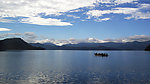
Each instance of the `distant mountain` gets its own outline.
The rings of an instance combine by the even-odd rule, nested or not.
[[[44,43],[42,44],[52,46],[56,47],[56,45],[52,43]]]
[[[26,42],[20,38],[10,38],[8,39],[0,40],[0,50],[44,50],[44,48],[31,46],[31,45]]]
[[[29,44],[20,38],[10,38],[8,39],[0,40],[0,50],[41,50],[45,49],[50,50],[145,50],[143,49],[148,50],[150,46],[148,47],[147,47],[150,43],[150,41],[141,42],[133,41],[135,42],[119,43],[110,42],[106,43],[87,43],[71,44],[67,44],[62,46],[58,46],[52,43],[46,43],[42,44],[38,43],[31,43]]]
[[[104,43],[86,43],[72,44],[67,44],[63,46],[76,47],[93,47],[96,48],[94,47],[104,46],[100,48],[102,49],[106,49],[117,50],[144,50],[150,43],[150,41],[140,42],[135,41],[133,42],[119,43],[112,42]]]
[[[80,43],[76,44],[67,44],[62,46],[73,47],[97,47],[104,46],[99,44],[101,43]]]
[[[54,44],[51,43],[47,44],[49,43],[45,44],[35,43],[30,43],[30,45],[37,47],[41,47],[46,49],[47,50],[54,50],[52,49],[56,50],[57,47],[59,47]]]
[[[78,44],[68,44],[61,46],[64,48],[66,48],[71,49],[71,48],[75,49],[79,50],[77,49],[86,50],[111,50],[115,48],[110,47],[108,47],[104,46],[99,44],[101,43],[80,43]]]
[[[37,43],[31,43],[32,46],[41,47],[42,47],[49,50],[144,50],[150,43],[150,41],[140,42],[134,41],[134,42],[118,43],[113,42],[103,43],[87,43],[71,44],[67,44],[62,46],[58,46],[54,44],[50,43],[43,44]]]
[[[33,46],[40,47],[44,48],[48,50],[111,50],[112,48],[107,47],[99,45],[97,45],[94,43],[95,44],[91,43],[86,43],[72,44],[67,44],[62,46],[58,46],[54,44],[49,45],[45,44],[35,43],[29,43]]]
[[[107,47],[111,47],[115,49],[122,50],[144,50],[150,43],[150,41],[140,42],[135,41],[133,42],[119,43],[110,42],[106,43],[101,43],[99,44]]]
[[[145,50],[147,51],[150,51],[150,44],[148,47],[147,46]]]

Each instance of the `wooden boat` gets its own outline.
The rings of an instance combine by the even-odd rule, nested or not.
[[[95,56],[99,56],[106,57],[109,55],[106,53],[94,53]]]

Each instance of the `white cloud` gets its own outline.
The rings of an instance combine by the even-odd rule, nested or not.
[[[28,42],[33,42],[39,37],[33,32],[24,32],[22,35],[23,38]]]
[[[0,38],[5,38],[12,37],[21,36],[21,33],[3,33],[5,34],[0,34]]]
[[[0,38],[22,38],[26,41],[30,43],[33,42],[35,42],[37,40],[38,36],[33,32],[26,32],[22,33],[8,33],[0,34]]]
[[[133,36],[125,37],[113,39],[108,39],[102,40],[94,38],[81,39],[77,39],[71,38],[67,40],[62,40],[48,39],[40,40],[36,40],[35,43],[51,43],[61,46],[61,45],[70,44],[86,43],[98,43],[113,42],[120,43],[131,42],[136,41],[141,42],[146,41],[150,41],[150,36],[142,35],[135,35]]]
[[[73,10],[68,11],[70,12],[76,12],[83,11],[83,9],[77,9]]]
[[[136,1],[138,0],[99,0],[100,3],[105,3],[118,4],[131,3],[135,2]]]
[[[97,3],[97,0],[83,0],[85,1],[81,0],[14,0],[16,1],[8,0],[0,0],[0,16],[1,18],[8,17],[27,17],[29,18],[24,18],[24,23],[36,24],[43,25],[54,25],[61,26],[72,25],[69,23],[65,22],[61,22],[61,20],[55,19],[50,18],[46,19],[39,16],[40,13],[45,13],[45,15],[50,15],[52,14],[57,15],[61,13],[59,12],[65,12],[76,9],[83,7],[94,6],[94,3]],[[35,19],[38,19],[36,22]],[[42,21],[42,22],[39,21],[43,20]]]
[[[100,3],[113,3],[113,1],[111,0],[99,0]]]
[[[9,22],[14,22],[15,20],[4,19],[0,18],[0,22],[6,23],[8,22],[11,23]]]
[[[11,29],[5,28],[0,28],[0,31],[11,31]]]
[[[51,43],[55,44],[59,46],[66,44],[70,44],[71,43],[67,40],[61,40],[49,39],[46,39],[42,40],[36,40],[35,43]]]
[[[136,35],[128,37],[129,41],[139,41],[140,42],[145,41],[149,41],[150,40],[150,36],[142,35]]]
[[[150,40],[150,36],[142,35],[135,35],[133,36],[125,37],[114,39],[106,39],[103,41],[114,42],[128,42],[139,41],[137,42],[149,41]]]
[[[84,22],[85,21],[87,20],[80,20]]]
[[[114,8],[111,10],[91,10],[87,12],[87,15],[96,17],[103,16],[105,14],[112,14],[110,13],[119,14],[131,14],[137,11],[139,9],[135,8]]]
[[[42,16],[38,15],[42,13],[46,15],[43,16],[50,15],[56,15],[58,16],[64,13],[65,12],[78,12],[83,10],[79,9],[80,8],[86,7],[89,8],[93,7],[100,3],[109,3],[116,4],[131,3],[137,0],[14,0],[0,0],[0,18],[11,17],[21,17],[23,18],[21,22],[32,24],[47,25],[52,25],[61,26],[72,25],[68,22],[62,22],[61,20],[57,19],[47,18],[49,19],[42,18]],[[11,22],[7,20],[8,21],[1,20],[0,22]],[[78,17],[73,17],[76,18]],[[34,20],[37,19],[39,20]],[[24,18],[25,17],[27,18]]]
[[[150,4],[141,4],[139,5],[140,9],[146,9],[144,8],[149,9],[150,9]]]
[[[74,19],[80,18],[80,17],[72,15],[67,15],[67,17],[71,17],[76,18]]]
[[[105,41],[94,38],[81,39],[77,39],[71,38],[68,40],[58,40],[52,39],[38,40],[34,42],[37,43],[52,43],[60,46],[63,45],[68,44],[72,44],[85,43],[103,43],[108,41]]]
[[[139,1],[137,0],[115,0],[114,2],[118,4],[128,3],[132,3],[136,1]]]
[[[110,9],[112,10],[91,10],[86,13],[88,16],[89,17],[94,17],[98,19],[100,17],[106,14],[120,14],[131,15],[129,16],[124,18],[127,19],[132,19],[130,18],[139,19],[150,19],[150,12],[141,12],[141,10],[148,9],[150,9],[150,4],[142,4],[138,7],[140,8],[121,8],[121,7]]]
[[[28,18],[24,18],[19,22],[24,23],[32,24],[43,25],[50,25],[63,26],[72,25],[72,24],[67,22],[63,22],[59,19],[55,19],[49,18],[47,19],[39,17],[30,17]]]
[[[140,19],[150,19],[150,12],[141,12],[141,10],[150,10],[150,4],[140,4],[138,9],[137,7],[137,11],[135,13],[131,13],[131,16],[124,18],[127,19],[133,19],[131,18]]]
[[[143,13],[141,12],[137,12],[135,13],[134,13],[130,16],[129,17],[125,17],[125,19],[133,19],[131,18],[140,19],[150,19],[150,12]]]
[[[107,21],[111,19],[109,18],[104,18],[102,19],[97,19],[94,21],[98,22]]]
[[[7,17],[14,17],[18,16],[29,17],[38,15],[40,13],[46,13],[46,15],[55,14],[62,12],[66,12],[68,11],[77,9],[83,7],[94,6],[94,3],[97,3],[98,0],[83,0],[85,1],[81,0],[14,0],[16,1],[8,0],[3,0],[3,1],[1,0],[0,3],[1,7],[1,11],[0,16]]]

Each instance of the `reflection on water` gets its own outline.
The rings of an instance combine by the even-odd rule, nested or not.
[[[108,53],[110,57],[100,57],[94,56],[94,51],[74,51],[52,50],[50,51],[46,50],[42,51],[38,50],[38,51],[34,50],[36,51],[5,51],[0,52],[0,84],[10,83],[11,84],[65,84],[67,83],[72,84],[76,83],[77,84],[145,84],[149,84],[150,82],[150,62],[149,64],[150,56],[150,52],[140,51],[98,51],[96,52]]]

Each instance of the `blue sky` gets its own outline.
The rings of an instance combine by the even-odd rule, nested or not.
[[[45,0],[0,0],[0,39],[2,39],[10,37],[21,37],[27,41],[30,42],[41,42],[39,43],[47,42],[51,42],[59,45],[71,43],[88,42],[94,42],[98,43],[111,41],[118,42],[142,41],[150,40],[150,33],[149,29],[150,25],[150,1],[148,0],[81,0]]]

